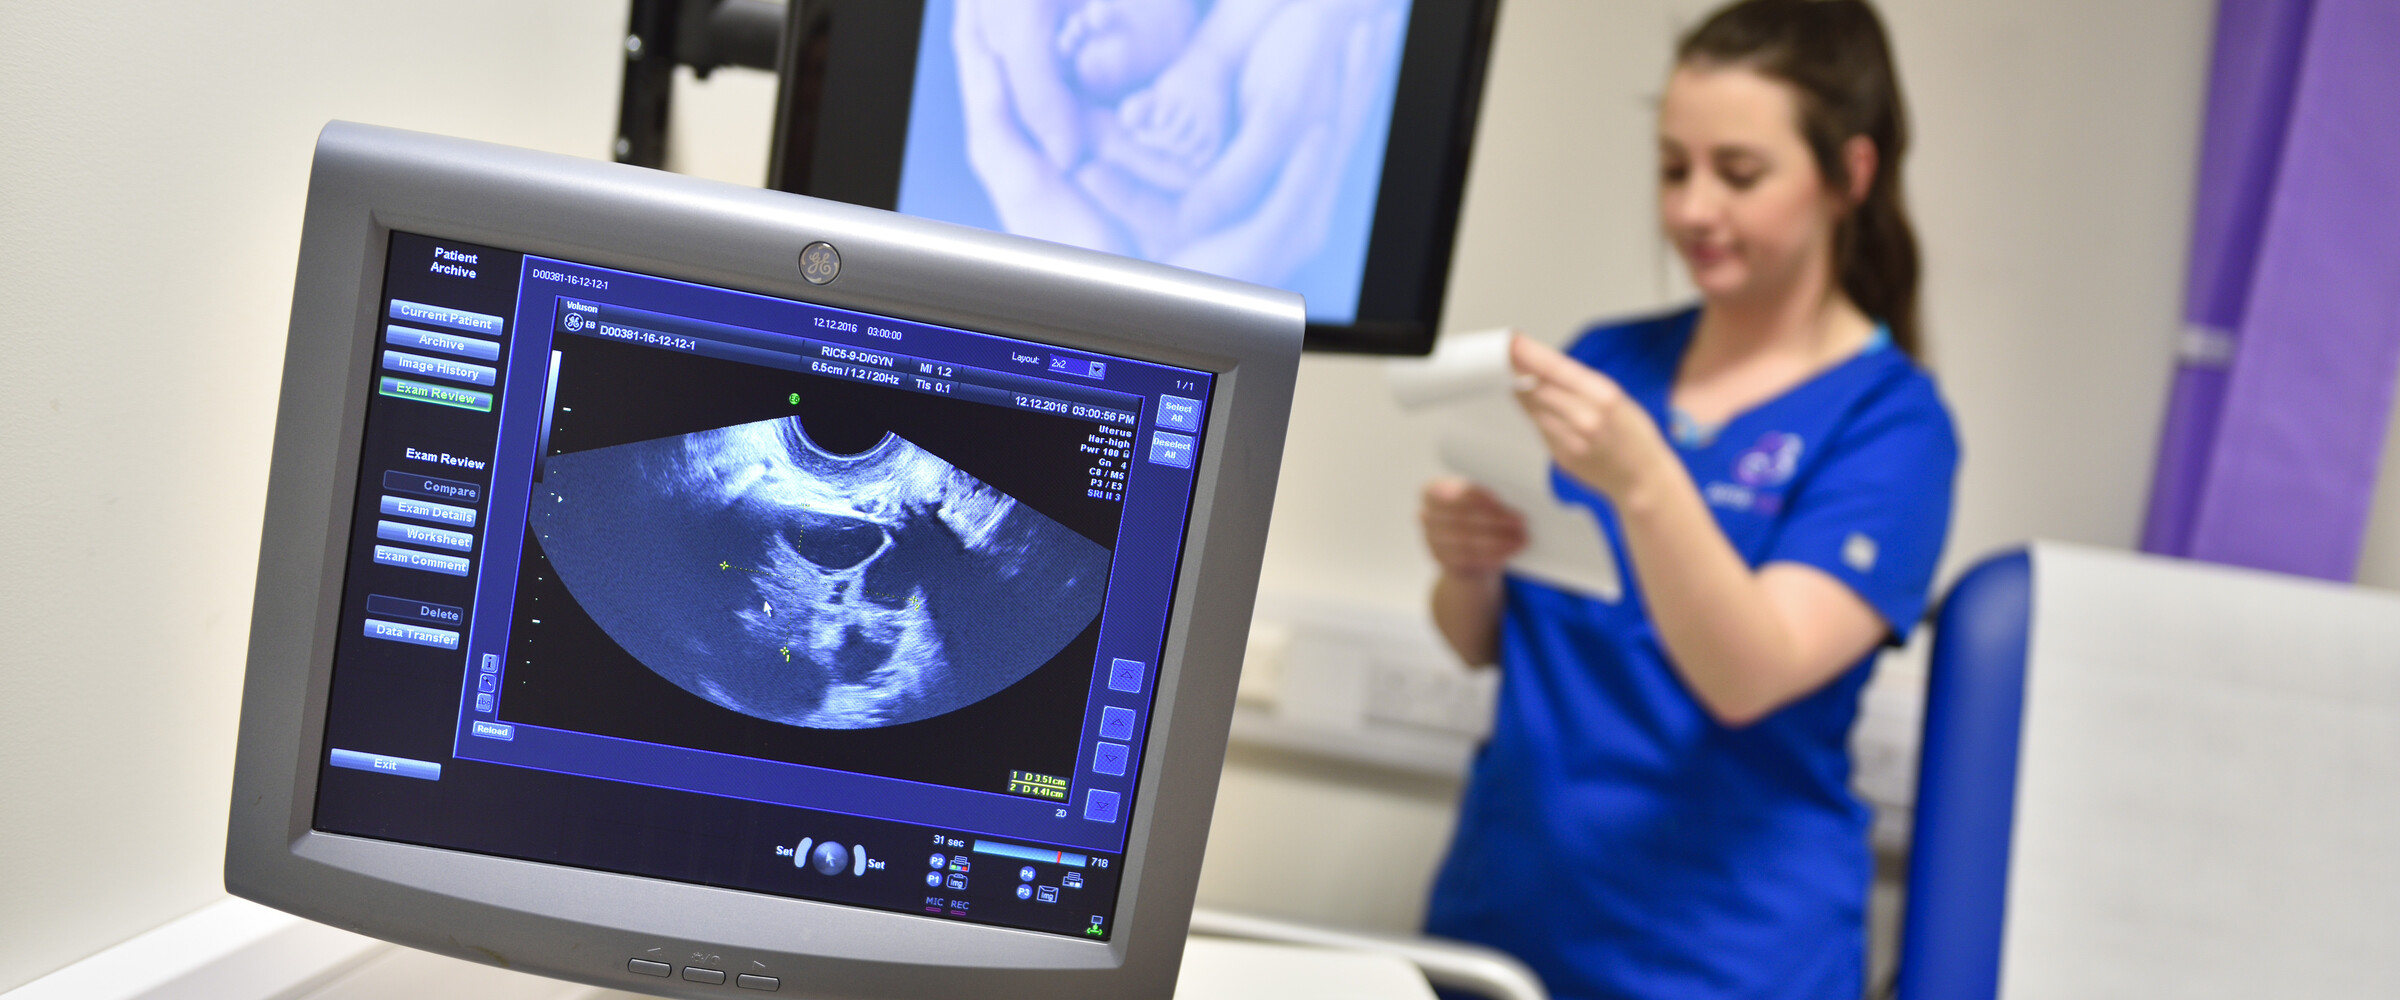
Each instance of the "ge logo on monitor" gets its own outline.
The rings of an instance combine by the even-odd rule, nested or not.
[[[806,245],[800,255],[800,265],[803,277],[812,284],[823,285],[831,282],[837,277],[840,269],[840,258],[837,250],[828,243],[820,241]]]

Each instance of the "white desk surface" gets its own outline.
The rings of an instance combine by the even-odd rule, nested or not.
[[[0,1000],[413,1000],[434,996],[462,1000],[636,1000],[640,995],[528,975],[380,942],[230,897],[5,994]],[[1194,936],[1185,950],[1176,997],[1188,1000],[1434,1000],[1434,992],[1414,965],[1396,955]]]
[[[1186,949],[1176,997],[1180,1000],[1430,1000],[1435,996],[1423,977],[1410,963],[1393,956],[1202,937],[1194,937]],[[417,1000],[434,996],[472,1000],[642,1000],[641,995],[551,980],[388,945],[382,952],[343,977],[295,1000]]]

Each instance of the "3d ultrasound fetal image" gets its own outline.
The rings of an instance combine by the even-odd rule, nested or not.
[[[1110,556],[1108,550],[896,434],[857,454],[835,454],[815,444],[795,417],[763,421],[550,457],[533,498],[533,531],[564,587],[608,636],[645,666],[688,692],[736,712],[791,725],[828,729],[878,728],[930,718],[985,699],[1036,670],[1088,627],[1101,610]]]

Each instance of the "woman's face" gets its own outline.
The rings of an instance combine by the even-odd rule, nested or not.
[[[1695,286],[1708,301],[1735,301],[1780,297],[1803,287],[1823,289],[1830,280],[1831,240],[1846,202],[1831,191],[1798,129],[1797,96],[1790,86],[1741,67],[1684,64],[1671,75],[1659,114],[1660,163],[1659,208],[1662,230],[1683,257]]]

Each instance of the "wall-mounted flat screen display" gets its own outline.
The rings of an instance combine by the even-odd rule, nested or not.
[[[806,4],[796,22],[773,183],[791,190],[1151,260],[1295,291],[1307,299],[1309,348],[1412,354],[1429,349],[1440,309],[1495,0],[822,0]]]

